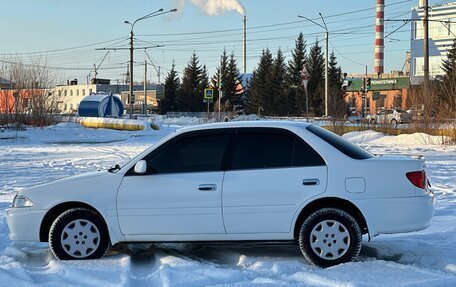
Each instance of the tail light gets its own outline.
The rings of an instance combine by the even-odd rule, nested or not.
[[[427,178],[426,180],[426,175],[424,170],[420,171],[418,171],[410,172],[406,173],[406,176],[412,184],[419,188],[424,189],[426,188]]]

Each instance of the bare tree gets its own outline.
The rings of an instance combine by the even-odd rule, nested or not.
[[[49,88],[53,85],[55,77],[47,65],[45,60],[37,59],[29,60],[30,64],[26,63],[21,59],[15,59],[2,62],[0,70],[0,77],[8,79],[11,83],[11,89],[3,93],[0,99],[0,103],[4,108],[5,116],[7,123],[18,122],[26,122],[30,124],[42,126],[47,124],[52,120],[52,116],[58,103],[58,96],[50,93]]]

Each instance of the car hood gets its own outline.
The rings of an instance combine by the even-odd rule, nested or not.
[[[67,177],[62,178],[42,183],[23,190],[19,191],[20,194],[25,193],[34,192],[42,190],[49,190],[49,188],[57,187],[58,186],[65,185],[65,186],[73,182],[75,182],[82,183],[82,182],[90,179],[91,180],[98,177],[102,177],[104,175],[108,173],[108,171],[102,170],[92,172],[88,172]]]

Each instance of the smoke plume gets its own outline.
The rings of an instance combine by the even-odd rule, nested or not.
[[[243,15],[245,14],[245,9],[241,3],[237,0],[189,0],[192,4],[200,9],[209,15],[219,15],[226,11],[235,11]],[[179,6],[183,6],[185,0],[181,0]]]

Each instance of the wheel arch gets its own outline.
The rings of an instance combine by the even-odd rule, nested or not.
[[[359,208],[351,202],[345,199],[334,197],[323,197],[315,200],[307,204],[301,211],[295,223],[293,231],[293,235],[296,240],[299,238],[299,231],[303,222],[309,215],[318,210],[324,208],[337,208],[342,210],[348,213],[354,217],[360,226],[362,233],[364,234],[368,233],[368,228],[366,220]]]
[[[41,242],[48,242],[49,238],[49,231],[52,224],[59,215],[68,210],[75,208],[85,208],[91,210],[101,217],[104,223],[108,226],[106,220],[98,210],[92,206],[86,203],[75,201],[66,202],[56,205],[49,210],[44,217],[41,223],[40,228],[40,232],[39,234]]]

